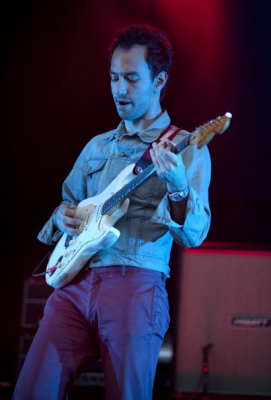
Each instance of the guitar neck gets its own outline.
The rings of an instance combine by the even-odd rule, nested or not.
[[[140,173],[140,174],[135,176],[135,178],[125,185],[118,191],[107,200],[105,202],[102,208],[101,213],[103,215],[119,202],[126,197],[134,190],[150,177],[150,176],[154,174],[155,170],[155,168],[154,164],[151,164]]]
[[[125,185],[118,191],[107,200],[105,202],[102,208],[101,213],[103,215],[117,204],[126,197],[150,177],[155,173],[155,167],[153,163],[146,168],[138,175],[135,175],[135,178]],[[175,146],[175,152],[180,153],[185,150],[193,136],[193,134],[190,134],[181,141]]]
[[[184,151],[188,146],[192,144],[196,144],[198,149],[205,145],[207,145],[216,133],[223,133],[229,126],[232,114],[228,112],[223,116],[219,117],[204,124],[197,128],[190,134],[185,137],[185,138],[175,145],[174,152],[178,154]],[[152,175],[154,174],[155,170],[154,163],[145,168],[139,175],[135,175],[135,178],[125,185],[118,191],[107,200],[105,202],[102,208],[101,213],[103,215],[117,204],[126,197],[134,190],[145,181]]]

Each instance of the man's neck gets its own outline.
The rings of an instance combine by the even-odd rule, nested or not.
[[[143,118],[136,120],[131,121],[127,120],[124,120],[125,128],[127,132],[131,134],[148,129],[149,126],[162,115],[163,111],[162,108],[157,115],[155,117],[151,118]]]

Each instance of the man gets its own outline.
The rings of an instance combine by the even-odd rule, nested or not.
[[[55,290],[46,305],[44,315],[15,388],[14,399],[36,400],[43,399],[61,399],[67,394],[75,379],[88,367],[97,360],[102,360],[107,400],[151,400],[153,383],[161,345],[169,324],[168,302],[165,281],[169,274],[168,262],[173,239],[186,247],[199,246],[206,236],[211,222],[208,201],[208,189],[210,178],[210,160],[207,148],[199,150],[194,146],[189,146],[182,156],[174,153],[173,141],[157,142],[160,135],[170,124],[169,115],[161,109],[160,99],[164,92],[170,70],[172,55],[170,43],[164,33],[148,26],[136,25],[118,33],[112,43],[110,75],[112,95],[119,115],[122,120],[116,129],[93,138],[83,150],[63,185],[63,202],[55,211],[38,236],[43,243],[52,244],[60,231],[73,236],[80,235],[81,220],[75,217],[77,205],[81,200],[101,194],[113,179],[127,166],[137,162],[151,144],[150,155],[157,172],[129,195],[130,204],[126,213],[114,225],[120,232],[120,237],[113,245],[97,252],[72,281],[62,288]],[[180,130],[173,140],[179,143],[188,133]]]

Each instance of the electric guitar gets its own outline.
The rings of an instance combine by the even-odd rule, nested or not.
[[[108,186],[101,194],[81,201],[78,205],[75,217],[82,220],[81,228],[82,233],[77,236],[72,236],[65,234],[62,235],[50,257],[45,271],[46,281],[49,285],[55,288],[61,288],[70,282],[79,272],[90,258],[98,251],[109,247],[114,244],[119,237],[121,233],[113,226],[127,211],[130,201],[127,197],[130,193],[149,178],[155,172],[155,168],[153,164],[144,169],[139,175],[135,175],[133,171],[135,164],[131,164],[124,169]],[[222,133],[228,128],[232,116],[230,112],[225,115],[210,121],[197,128],[177,144],[175,146],[175,153],[181,153],[190,145],[196,145],[199,149],[210,141],[216,133]]]

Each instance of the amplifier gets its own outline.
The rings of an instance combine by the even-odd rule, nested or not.
[[[21,327],[25,329],[37,329],[43,314],[44,307],[47,300],[53,291],[54,289],[46,283],[45,278],[37,278],[27,277],[24,281],[23,290],[23,294],[21,316]]]
[[[228,249],[204,248],[186,249],[182,252],[179,262],[180,273],[179,278],[179,287],[174,315],[175,327],[173,350],[174,357],[173,368],[173,391],[177,393],[194,392],[201,378],[210,393],[265,396],[271,395],[271,252]]]

